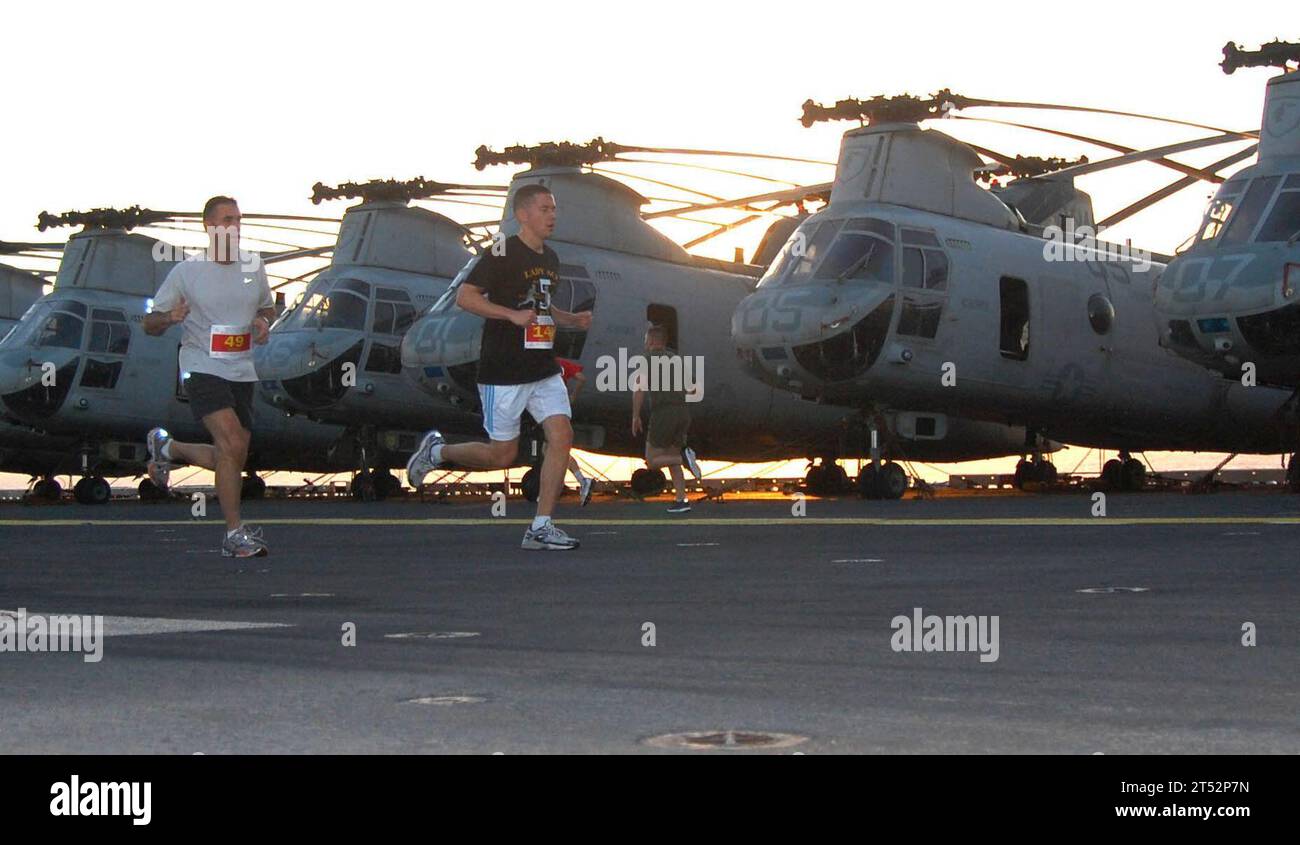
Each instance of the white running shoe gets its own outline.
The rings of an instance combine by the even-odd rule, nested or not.
[[[408,461],[406,468],[408,483],[417,490],[423,485],[425,477],[440,465],[433,460],[431,452],[433,447],[444,444],[445,440],[438,430],[432,429],[424,435],[419,445]]]
[[[683,463],[699,483],[703,483],[703,476],[694,452],[689,446],[682,449],[682,455]]]
[[[580,506],[586,506],[589,502],[592,494],[593,486],[593,479],[584,475],[579,484]]]
[[[569,536],[551,522],[542,528],[534,530],[530,527],[526,532],[521,545],[522,549],[535,550],[571,550],[576,548],[581,544],[578,540]]]
[[[172,464],[162,457],[162,449],[171,439],[170,435],[162,427],[155,427],[148,432],[146,439],[149,461],[147,465],[147,474],[151,481],[162,491],[168,490],[170,469]]]
[[[249,557],[263,557],[268,555],[268,548],[262,536],[261,528],[252,528],[241,525],[234,533],[224,538],[222,549],[222,553],[224,557],[244,558]]]

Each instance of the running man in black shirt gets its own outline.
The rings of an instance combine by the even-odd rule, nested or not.
[[[543,460],[536,516],[521,542],[524,549],[568,550],[580,544],[553,524],[551,514],[564,482],[572,440],[570,399],[553,351],[556,325],[588,329],[591,312],[570,313],[550,306],[551,287],[558,281],[559,259],[544,242],[555,228],[556,202],[548,188],[533,183],[518,189],[513,199],[513,210],[521,231],[505,241],[503,255],[492,249],[480,255],[457,293],[456,302],[462,309],[485,318],[478,367],[478,385],[489,442],[446,444],[438,430],[428,432],[407,464],[408,482],[417,489],[431,470],[448,463],[479,470],[510,468],[516,459],[521,415],[526,409],[544,430],[547,446]]]

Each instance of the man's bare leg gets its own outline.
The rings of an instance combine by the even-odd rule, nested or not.
[[[682,473],[680,452],[673,448],[661,448],[648,445],[646,452],[646,463],[648,468],[652,470],[668,468],[674,485],[677,501],[683,501],[686,497],[683,471]]]
[[[216,467],[216,454],[213,445],[205,444],[187,443],[171,440],[167,446],[171,463],[191,465],[214,471]]]
[[[568,466],[573,434],[569,417],[563,414],[554,414],[541,422],[546,438],[546,448],[542,464],[537,511],[537,517],[550,517],[563,487],[563,482]]]
[[[233,409],[224,408],[203,417],[203,421],[213,438],[212,454],[213,458],[211,469],[215,472],[217,493],[228,531],[232,531],[241,525],[240,513],[242,476],[251,437],[249,432],[245,430]],[[175,452],[176,444],[171,447],[173,459],[196,448],[196,444],[186,444],[182,453]]]
[[[441,461],[473,469],[505,469],[511,467],[517,454],[518,446],[518,438],[507,441],[471,442],[445,445],[441,450]]]

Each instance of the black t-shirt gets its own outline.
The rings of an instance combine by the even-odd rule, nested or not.
[[[494,255],[490,249],[484,252],[466,279],[466,283],[482,288],[492,303],[514,309],[549,307],[551,290],[559,278],[559,262],[557,254],[547,246],[542,253],[537,253],[515,235],[505,241],[505,255]],[[524,348],[524,329],[505,319],[486,319],[483,330],[477,376],[479,384],[512,385],[538,381],[560,372],[553,350]]]

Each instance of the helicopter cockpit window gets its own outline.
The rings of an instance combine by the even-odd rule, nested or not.
[[[89,352],[122,355],[127,354],[130,341],[130,329],[124,313],[118,310],[94,308],[91,313],[92,318],[89,344],[87,348]]]
[[[404,334],[413,322],[415,317],[415,310],[411,302],[409,294],[404,290],[392,288],[377,288],[376,299],[372,324],[372,332],[381,334],[398,335]]]
[[[1199,242],[1207,242],[1215,240],[1223,229],[1224,225],[1230,216],[1249,180],[1237,180],[1224,183],[1208,209],[1199,237]]]
[[[16,325],[14,325],[0,342],[0,346],[8,346],[13,347],[30,344],[43,328],[47,316],[52,309],[52,305],[45,301],[38,301],[31,306]]]
[[[47,347],[77,349],[81,349],[84,325],[85,306],[80,303],[64,301],[52,303],[55,310],[46,320],[37,343],[37,347]],[[79,311],[81,316],[75,316],[71,311]]]
[[[891,242],[866,232],[849,231],[847,226],[830,249],[815,276],[817,280],[843,281],[848,279],[859,280],[873,280],[893,284],[893,246]]]
[[[1300,231],[1300,174],[1293,174],[1287,178],[1256,238],[1257,243],[1287,241]]]
[[[776,284],[788,267],[793,245],[796,241],[794,235],[783,245],[776,256],[769,265],[766,271],[758,282],[757,287],[762,288]]]
[[[806,240],[800,249],[791,248],[791,269],[784,284],[797,284],[806,283],[813,278],[813,272],[826,255],[832,242],[839,230],[843,221],[839,220],[822,221]],[[796,232],[795,238],[801,233]],[[795,247],[801,246],[796,242]]]
[[[425,313],[439,313],[447,311],[454,307],[459,289],[480,259],[482,255],[478,255],[471,258],[457,274],[451,283],[441,296],[431,305]]]
[[[365,329],[370,287],[367,283],[358,280],[346,279],[335,283],[332,289],[325,289],[309,294],[302,307],[302,327],[307,328],[335,328],[361,331]]]
[[[1248,243],[1257,226],[1262,219],[1281,177],[1277,176],[1268,176],[1255,179],[1246,193],[1243,200],[1218,241],[1219,246]]]

